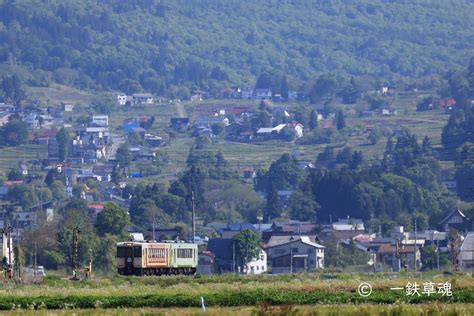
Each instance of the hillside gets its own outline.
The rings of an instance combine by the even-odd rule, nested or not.
[[[247,1],[210,0],[206,1],[157,1],[149,0],[119,1],[40,1],[36,0],[10,1],[0,0],[0,63],[27,66],[33,75],[27,82],[34,86],[46,86],[53,82],[89,89],[122,89],[131,92],[145,89],[160,95],[186,95],[190,89],[197,88],[212,90],[230,83],[254,84],[256,77],[266,70],[289,75],[291,84],[296,86],[320,73],[331,72],[341,77],[358,76],[370,76],[386,81],[421,77],[439,74],[466,64],[474,52],[474,5],[467,1],[408,1],[366,0],[355,3],[344,1]]]

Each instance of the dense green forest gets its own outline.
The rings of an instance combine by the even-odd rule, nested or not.
[[[122,1],[109,0],[99,1],[42,1],[34,0],[14,1],[0,0],[0,64],[26,66],[32,75],[21,79],[35,86],[45,86],[53,82],[89,89],[120,89],[126,92],[148,90],[160,95],[188,95],[190,89],[199,88],[212,91],[230,83],[253,85],[259,74],[270,71],[288,75],[290,83],[296,90],[303,83],[321,74],[330,72],[341,78],[360,77],[382,78],[393,83],[399,80],[443,74],[449,69],[456,69],[465,64],[474,53],[474,41],[472,36],[474,29],[474,5],[468,1],[405,1],[383,0],[343,1],[268,1],[255,2],[246,0],[172,1],[144,0]]]

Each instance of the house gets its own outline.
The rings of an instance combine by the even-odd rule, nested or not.
[[[63,111],[66,112],[72,112],[74,109],[74,104],[70,102],[64,102],[62,103],[63,109]]]
[[[12,224],[13,228],[20,229],[27,229],[32,228],[36,226],[36,213],[34,212],[22,211],[17,211],[19,212],[14,212],[10,215],[12,215]]]
[[[388,109],[383,109],[381,110],[381,114],[384,116],[395,116],[397,112],[395,111],[397,110],[390,108],[386,108]]]
[[[175,131],[182,132],[186,131],[189,129],[190,123],[189,118],[179,118],[175,117],[170,119],[170,125]]]
[[[243,90],[242,88],[241,95],[241,99],[247,100],[251,100],[253,97],[254,92],[253,90],[248,88],[244,88]]]
[[[262,234],[262,240],[267,243],[272,237],[277,236],[299,236],[304,235],[309,236],[313,239],[310,240],[316,241],[317,237],[313,234],[316,228],[316,225],[312,223],[307,222],[295,221],[289,221],[287,222],[274,222],[271,226],[271,228],[263,231]]]
[[[27,114],[23,117],[24,124],[25,123],[28,127],[30,129],[38,129],[39,127],[39,117],[36,113],[32,112]]]
[[[449,190],[453,192],[456,192],[457,190],[457,181],[455,180],[444,180],[446,181],[441,181],[441,184],[447,188]]]
[[[443,98],[439,99],[439,107],[443,109],[447,112],[449,112],[453,110],[456,105],[456,100],[452,98]]]
[[[7,231],[2,229],[1,236],[1,237],[0,258],[5,258],[7,263],[11,264],[12,262],[13,264],[14,259],[13,254],[14,256],[13,248],[14,242],[13,244],[12,234],[8,235]]]
[[[217,273],[222,273],[239,272],[242,274],[259,274],[267,272],[267,258],[262,248],[258,257],[247,264],[243,269],[239,271],[238,263],[236,258],[235,251],[234,240],[230,238],[213,238],[209,240],[208,246],[208,250],[214,254],[216,261]]]
[[[109,119],[108,115],[93,115],[92,118],[91,124],[94,126],[100,126],[105,127],[109,126]]]
[[[13,104],[8,104],[1,102],[0,103],[0,112],[14,112],[15,110],[15,106],[11,105]]]
[[[280,137],[280,133],[286,126],[286,124],[280,124],[274,127],[267,127],[258,129],[256,133],[256,136],[263,140],[274,139]]]
[[[133,105],[146,104],[153,104],[154,102],[154,100],[152,94],[148,93],[136,93],[132,95],[132,103]]]
[[[163,138],[159,136],[151,134],[146,133],[144,136],[145,143],[149,146],[152,147],[159,147],[161,146],[163,142]]]
[[[467,271],[472,271],[473,268],[474,270],[474,232],[469,232],[465,237],[463,243],[460,248],[459,258],[458,256],[459,264],[461,269]]]
[[[229,94],[229,97],[233,99],[242,99],[242,89],[239,87],[231,87]]]
[[[306,272],[324,268],[324,253],[325,247],[315,242],[312,242],[308,236],[286,236],[270,239],[265,246],[265,250],[267,254],[269,265],[273,274]]]
[[[361,111],[360,116],[360,117],[365,118],[372,117],[376,114],[375,113],[374,111]]]
[[[332,120],[323,120],[320,124],[321,128],[324,129],[330,129],[334,128],[334,124]]]
[[[202,117],[198,119],[194,122],[193,127],[197,128],[198,129],[206,128],[210,128],[215,124],[223,124],[225,127],[229,125],[229,119],[226,117],[220,116],[216,116],[218,117]]]
[[[131,133],[133,128],[141,127],[140,126],[136,119],[128,119],[123,122],[122,126],[124,133],[129,134]]]
[[[243,177],[247,179],[254,178],[256,177],[256,173],[254,168],[250,167],[245,167],[243,170]]]
[[[92,173],[93,173],[100,176],[102,181],[106,182],[110,182],[111,180],[111,176],[114,169],[114,165],[110,163],[106,163],[108,164],[97,164],[92,167]]]
[[[288,100],[291,101],[296,101],[298,97],[298,95],[297,91],[293,91],[291,90],[289,91],[288,92]]]
[[[272,91],[269,89],[256,89],[255,92],[255,97],[256,99],[260,99],[264,100],[266,99],[271,100],[272,98]]]
[[[145,147],[139,146],[135,147],[130,147],[129,150],[132,156],[133,161],[154,161],[156,156],[156,152],[152,150]]]
[[[198,259],[197,274],[207,275],[211,275],[216,273],[217,271],[216,258],[214,254],[212,252],[208,251],[203,251],[203,252],[199,254]]]
[[[440,230],[446,232],[453,228],[461,232],[466,232],[472,230],[472,221],[463,213],[457,208],[456,208],[444,217],[438,224]]]
[[[364,224],[362,220],[356,219],[346,218],[348,219],[340,219],[336,222],[332,223],[332,229],[336,231],[356,231],[363,232],[365,229]]]
[[[279,103],[283,102],[284,99],[283,98],[281,95],[282,94],[274,94],[272,98],[272,101],[276,103]]]
[[[104,207],[104,204],[100,203],[89,203],[87,206],[88,209],[90,213],[90,215],[93,221],[96,219],[98,214],[103,211]]]
[[[8,124],[9,119],[11,115],[12,114],[6,111],[1,111],[0,114],[0,126],[4,126],[7,122]]]
[[[54,124],[55,120],[52,116],[48,115],[43,115],[43,114],[38,116],[38,120],[39,128],[51,128]]]
[[[420,247],[413,245],[409,245],[401,244],[398,247],[395,241],[394,243],[383,243],[374,247],[374,250],[377,256],[377,260],[386,264],[392,268],[392,271],[397,272],[404,268],[408,269],[413,270],[415,266],[415,261],[417,269],[421,267],[421,256]]]
[[[140,139],[143,140],[144,140],[146,131],[144,128],[140,127],[135,127],[130,130],[129,134],[135,134],[139,135]]]
[[[294,131],[295,138],[299,138],[303,137],[303,133],[304,127],[301,123],[289,123],[286,125],[285,132],[286,130],[290,130]]]
[[[125,94],[118,94],[117,97],[117,103],[120,105],[125,106],[127,102],[127,95]]]

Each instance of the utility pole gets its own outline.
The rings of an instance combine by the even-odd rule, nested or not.
[[[235,241],[236,240],[232,239],[232,272],[235,273]]]
[[[436,236],[436,246],[437,262],[437,270],[441,269],[440,268],[439,247],[438,233]]]
[[[290,274],[294,273],[293,272],[293,249],[291,243],[290,245]]]
[[[414,270],[416,273],[417,267],[417,219],[415,219],[414,224],[414,235],[415,239],[414,248]]]
[[[75,226],[73,230],[73,237],[72,244],[73,242],[72,263],[72,271],[73,275],[71,279],[72,280],[80,280],[77,276],[77,269],[78,251],[78,247],[80,230],[78,226]]]
[[[194,191],[190,192],[192,193],[192,243],[195,243],[195,200]]]
[[[152,224],[152,238],[155,242],[156,239],[155,238],[155,216],[153,213]]]
[[[38,272],[37,271],[37,243],[35,240],[34,245],[34,265],[33,263],[34,273]]]
[[[9,225],[8,228],[8,240],[7,245],[8,243],[9,258],[8,263],[10,267],[11,269],[12,267],[12,262],[13,264],[12,257],[12,231],[13,229],[11,225]]]

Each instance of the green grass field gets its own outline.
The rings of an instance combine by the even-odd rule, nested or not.
[[[47,145],[42,145],[28,144],[15,147],[5,147],[0,150],[0,173],[6,174],[13,168],[18,168],[18,162],[23,160],[25,161],[37,159],[42,159],[47,158]]]
[[[98,312],[108,309],[112,312],[118,308],[131,309],[130,313],[140,313],[145,309],[153,308],[149,312],[193,313],[198,311],[202,296],[209,311],[225,313],[235,311],[246,315],[254,313],[292,315],[291,313],[311,314],[316,310],[328,312],[337,308],[347,312],[354,311],[360,306],[370,314],[381,310],[394,311],[404,311],[416,313],[421,310],[419,306],[439,306],[437,310],[442,311],[450,308],[461,311],[466,310],[474,301],[474,279],[468,275],[419,274],[381,274],[372,274],[317,274],[242,276],[232,275],[184,277],[117,277],[86,280],[75,282],[55,277],[47,277],[41,284],[27,285],[20,285],[9,282],[1,283],[0,294],[0,310],[22,309],[52,309],[56,310],[75,309]],[[420,293],[424,282],[444,283],[449,282],[452,286],[452,297],[447,297],[440,294],[406,296],[404,291],[392,291],[390,287],[404,287],[408,282],[420,284]],[[374,290],[369,297],[361,297],[357,291],[360,282],[369,282]]]

